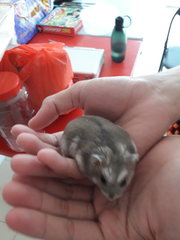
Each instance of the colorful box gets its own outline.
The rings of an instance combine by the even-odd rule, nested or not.
[[[79,8],[59,7],[57,7],[53,10],[44,18],[38,23],[37,24],[37,28],[39,32],[44,32],[56,34],[74,36],[82,27],[82,21],[80,17],[80,13],[81,9]]]

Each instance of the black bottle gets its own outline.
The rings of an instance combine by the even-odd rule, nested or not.
[[[123,61],[125,57],[126,45],[126,37],[125,33],[123,29],[123,23],[124,21],[122,17],[118,16],[115,20],[115,26],[112,32],[111,39],[111,52],[112,60],[115,62],[121,62]]]

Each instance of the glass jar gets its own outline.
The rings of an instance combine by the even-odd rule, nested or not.
[[[30,103],[28,98],[28,94],[26,90],[22,85],[18,75],[14,73],[10,72],[0,72],[0,134],[6,141],[11,149],[15,151],[21,151],[21,150],[17,145],[15,139],[11,133],[11,128],[16,124],[27,124],[29,120],[33,115],[33,110]]]

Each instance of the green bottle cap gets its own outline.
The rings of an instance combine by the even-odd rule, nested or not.
[[[115,22],[115,26],[116,30],[121,30],[123,27],[124,20],[121,16],[117,16],[119,17],[116,17]]]

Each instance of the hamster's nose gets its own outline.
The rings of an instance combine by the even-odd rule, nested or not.
[[[113,200],[115,196],[115,194],[113,193],[109,193],[109,195],[108,195],[111,200]]]

